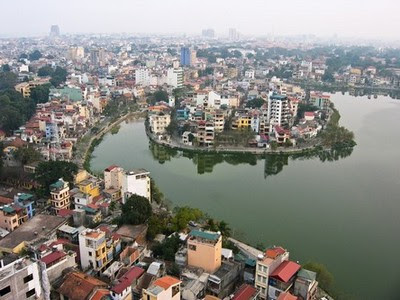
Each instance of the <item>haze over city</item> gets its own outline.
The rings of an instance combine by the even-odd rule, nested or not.
[[[219,35],[226,35],[229,27],[234,27],[243,35],[285,35],[314,34],[320,36],[361,37],[359,38],[398,40],[398,35],[394,28],[400,28],[400,20],[397,15],[400,8],[400,2],[396,0],[356,0],[352,1],[344,0],[331,1],[301,0],[265,1],[258,0],[240,1],[219,0],[215,1],[154,0],[118,0],[114,1],[100,0],[77,1],[73,0],[67,2],[47,0],[30,1],[18,0],[14,1],[2,1],[0,7],[3,14],[0,20],[1,37],[37,36],[47,34],[50,24],[59,24],[62,33],[151,33],[170,34],[174,33],[199,34],[202,28],[214,28]],[[30,20],[28,23],[21,20]]]

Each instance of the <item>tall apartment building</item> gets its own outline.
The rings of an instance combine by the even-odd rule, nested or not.
[[[84,57],[85,52],[84,51],[84,47],[78,46],[73,46],[68,49],[68,58],[72,60],[73,61],[75,61],[83,59]]]
[[[214,29],[203,29],[202,32],[202,36],[208,38],[213,38],[215,37],[215,33]]]
[[[272,126],[276,125],[281,126],[289,125],[291,118],[290,108],[289,103],[287,96],[280,95],[275,93],[271,93],[268,97],[268,101],[267,122]]]
[[[229,35],[229,39],[232,40],[237,40],[239,36],[235,28],[229,28],[228,35]]]
[[[121,191],[122,187],[122,183],[124,171],[123,168],[119,167],[115,165],[110,166],[104,170],[104,176],[105,188],[104,192],[110,196],[112,200],[117,200],[121,199],[122,193]]]
[[[50,37],[58,37],[60,34],[60,30],[58,25],[52,25],[50,29]]]
[[[61,177],[58,181],[50,185],[51,203],[54,210],[56,214],[62,209],[69,209],[70,207],[70,194],[69,183],[64,181]]]
[[[222,246],[222,237],[220,233],[205,231],[196,230],[192,230],[189,235],[189,238],[187,242],[188,258],[188,266],[198,267],[203,269],[207,272],[212,273],[216,272],[221,266]]]
[[[206,121],[202,120],[198,122],[197,127],[197,133],[199,146],[205,146],[209,147],[214,145],[215,134],[214,121],[212,120],[208,120]]]
[[[280,266],[282,262],[289,260],[289,254],[286,250],[281,247],[274,247],[276,248],[267,249],[264,256],[259,257],[256,266],[255,282],[255,286],[260,292],[259,297],[263,299],[267,299],[268,295],[269,280],[269,276]]]
[[[110,166],[104,170],[104,175],[105,189],[121,189],[122,185],[123,175],[124,170],[120,167],[115,165]]]
[[[151,193],[150,172],[143,169],[137,169],[133,170],[124,172],[122,182],[122,201],[124,204],[130,196],[135,194],[144,197],[150,201],[151,201]]]
[[[82,269],[85,270],[91,268],[96,271],[102,270],[107,263],[106,242],[105,232],[98,230],[87,229],[79,233],[79,246],[81,265]]]
[[[167,84],[175,88],[179,88],[183,87],[184,79],[184,73],[182,68],[169,68],[167,72]]]
[[[170,123],[171,122],[171,118],[170,114],[158,113],[159,114],[154,114],[150,115],[149,119],[149,123],[151,130],[154,134],[161,134],[165,133],[166,129]]]
[[[310,95],[310,101],[309,99],[310,104],[319,108],[319,109],[326,110],[329,108],[330,102],[330,96],[319,92],[311,92]]]
[[[190,52],[190,64],[193,65],[197,63],[197,51],[193,49]]]
[[[6,256],[1,260],[0,271],[0,298],[5,300],[24,299],[44,299],[43,296],[39,273],[39,267],[37,262],[33,262],[28,258],[21,258],[14,260]]]
[[[190,48],[186,47],[182,47],[181,49],[180,64],[183,66],[190,66],[191,64],[191,52]]]
[[[135,80],[136,84],[140,84],[141,85],[146,86],[150,85],[151,80],[150,73],[149,69],[145,68],[135,69]]]

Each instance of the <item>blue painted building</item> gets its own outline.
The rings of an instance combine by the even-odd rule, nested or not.
[[[187,47],[182,47],[181,50],[181,57],[180,62],[182,66],[190,66],[191,62],[191,52],[189,48]]]
[[[34,200],[34,196],[30,194],[24,193],[18,193],[18,194],[14,196],[14,203],[20,206],[21,207],[23,207],[28,217],[28,219],[31,219],[35,214]]]

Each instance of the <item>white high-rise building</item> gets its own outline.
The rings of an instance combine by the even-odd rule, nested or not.
[[[151,201],[151,191],[150,176],[150,172],[143,169],[135,169],[137,170],[127,171],[123,174],[122,187],[122,201],[124,204],[130,196],[134,194],[144,197]]]
[[[140,68],[142,69],[137,69],[135,72],[135,76],[136,84],[140,84],[141,85],[146,86],[150,85],[151,78],[149,69],[145,68]]]
[[[281,126],[289,124],[291,116],[290,112],[289,103],[287,96],[282,95],[271,92],[268,97],[268,101],[267,122],[272,126],[276,125]]]
[[[184,73],[182,68],[169,68],[167,72],[167,84],[175,88],[179,88],[183,87],[184,79]]]

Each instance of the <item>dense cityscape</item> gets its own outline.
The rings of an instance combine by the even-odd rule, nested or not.
[[[130,169],[113,163],[100,172],[92,168],[93,153],[106,135],[117,135],[123,123],[132,120],[143,123],[154,157],[159,147],[192,153],[256,155],[265,159],[269,174],[278,174],[290,155],[302,158],[317,156],[333,161],[348,156],[357,145],[353,129],[341,126],[341,115],[332,98],[335,93],[363,96],[374,102],[382,94],[397,100],[400,96],[400,51],[396,48],[321,42],[310,36],[299,39],[246,37],[231,27],[222,38],[211,28],[204,29],[198,36],[165,35],[93,34],[82,35],[63,34],[58,25],[52,25],[48,37],[0,38],[0,254],[0,299],[188,299],[267,299],[278,300],[353,299],[337,286],[329,269],[314,256],[303,262],[295,259],[296,249],[289,249],[284,245],[265,245],[265,241],[250,243],[235,236],[233,226],[196,207],[171,205],[149,170],[140,165]]]

